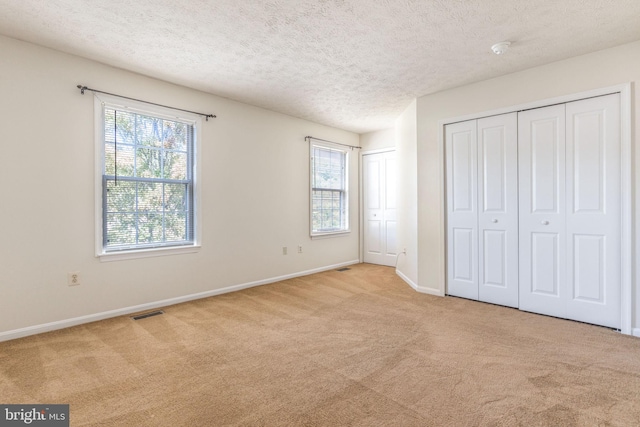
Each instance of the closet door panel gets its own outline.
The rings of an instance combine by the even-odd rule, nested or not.
[[[520,112],[518,116],[519,172],[519,307],[523,310],[561,317],[566,317],[566,297],[563,285],[566,273],[565,242],[565,109],[564,104]]]
[[[567,103],[567,113],[567,259],[568,263],[567,278],[567,318],[616,328],[620,328],[620,261],[621,257],[620,222],[621,215],[620,182],[620,102],[618,94]]]
[[[531,265],[531,293],[536,295],[560,298],[560,284],[563,280],[560,276],[561,269],[559,264],[560,258],[560,237],[559,233],[549,232],[545,233],[535,232],[531,232],[531,251],[530,255]]]
[[[478,255],[477,162],[477,152],[476,121],[472,121],[447,125],[445,131],[447,170],[447,208],[448,212],[447,223],[447,294],[472,299],[478,299]]]
[[[396,184],[395,151],[372,154],[367,154],[362,157],[363,174],[364,180],[363,184],[364,232],[364,245],[363,258],[364,262],[390,266],[394,266],[397,260],[396,221]]]
[[[478,150],[478,180],[479,280],[479,300],[496,304],[514,307],[518,307],[518,221],[517,136],[517,113],[511,113],[477,120]]]
[[[394,150],[385,154],[384,164],[385,168],[385,187],[384,196],[385,242],[387,265],[391,266],[395,266],[397,259],[398,250],[397,243],[397,197],[396,193],[397,189],[396,180],[397,173],[396,168],[396,154]]]

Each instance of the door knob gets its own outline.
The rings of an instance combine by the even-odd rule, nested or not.
[[[498,223],[498,219],[494,219],[493,218],[492,223]]]
[[[543,225],[548,225],[549,223],[549,221],[545,221],[547,220],[543,221],[540,223]]]

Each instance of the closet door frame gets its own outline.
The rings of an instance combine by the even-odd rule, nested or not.
[[[445,126],[449,124],[509,113],[559,104],[616,93],[620,93],[621,141],[621,168],[620,172],[621,182],[621,257],[620,261],[621,271],[621,285],[620,289],[621,303],[620,311],[621,317],[621,333],[630,335],[634,332],[640,336],[640,331],[632,331],[632,316],[633,298],[632,289],[635,282],[635,273],[633,253],[632,217],[633,219],[632,204],[633,198],[632,185],[631,120],[631,82],[619,85],[611,86],[564,96],[546,99],[499,109],[444,119],[438,122],[439,136],[439,148],[441,156],[441,180],[443,184],[441,194],[441,230],[443,230],[442,247],[442,252],[445,258],[445,263],[442,273],[446,291],[448,266],[447,251],[447,193],[445,143]]]

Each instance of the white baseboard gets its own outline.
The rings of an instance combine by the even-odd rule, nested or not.
[[[219,289],[162,300],[88,315],[7,331],[0,333],[0,342],[79,325],[115,317],[173,305],[194,300],[205,298],[281,281],[293,278],[305,276],[346,266],[360,263],[359,259],[342,263],[299,272],[257,281],[235,285]]]
[[[417,291],[418,287],[415,283],[399,270],[397,268],[396,270],[396,274],[401,278],[410,286],[415,290]]]
[[[428,288],[419,286],[410,279],[407,276],[397,269],[396,270],[396,274],[401,278],[417,292],[437,296],[444,296],[444,293],[437,289]]]
[[[631,334],[636,337],[640,337],[640,328],[633,328]]]

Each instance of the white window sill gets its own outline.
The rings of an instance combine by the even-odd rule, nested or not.
[[[101,262],[107,262],[125,260],[137,259],[171,255],[175,255],[200,252],[201,246],[199,245],[190,246],[172,247],[132,250],[117,252],[104,252],[97,255]]]
[[[350,234],[350,230],[346,230],[344,231],[340,231],[324,233],[312,234],[310,236],[312,240],[339,237],[345,236],[349,234]]]

